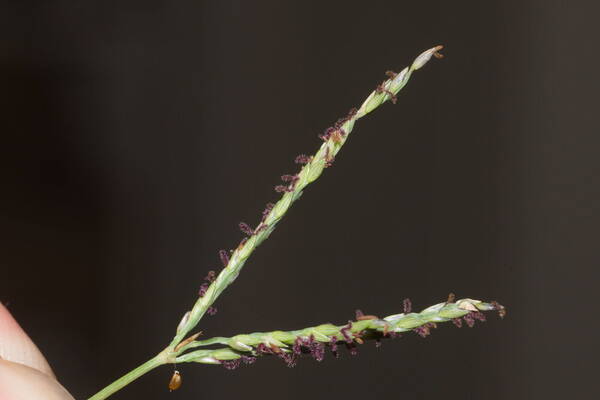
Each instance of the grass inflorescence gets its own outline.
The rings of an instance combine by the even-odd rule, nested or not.
[[[213,304],[221,294],[238,276],[250,255],[273,231],[279,222],[308,185],[318,179],[325,169],[332,166],[338,153],[349,137],[357,121],[387,101],[397,103],[397,94],[407,83],[413,72],[423,67],[432,57],[441,58],[441,46],[436,46],[418,55],[411,65],[398,72],[386,71],[387,79],[380,83],[359,108],[351,108],[348,113],[318,135],[322,142],[318,150],[312,155],[300,154],[293,160],[299,167],[298,172],[281,175],[281,182],[273,188],[282,197],[276,202],[267,204],[262,212],[260,220],[254,228],[244,222],[239,222],[239,228],[244,235],[234,250],[219,250],[218,255],[222,268],[219,272],[209,271],[199,288],[195,304],[180,320],[174,337],[169,345],[157,355],[92,396],[89,400],[103,400],[149,371],[161,365],[189,362],[220,365],[228,369],[234,369],[243,364],[253,364],[259,356],[273,356],[281,359],[290,367],[295,365],[300,356],[308,354],[318,361],[323,360],[327,352],[338,358],[341,348],[346,348],[351,355],[357,354],[359,346],[370,340],[380,347],[382,339],[394,339],[407,331],[426,338],[439,323],[452,321],[455,326],[461,327],[463,323],[472,328],[476,321],[485,321],[483,312],[495,310],[503,317],[506,311],[504,307],[495,302],[488,303],[470,299],[455,300],[454,295],[449,296],[446,302],[437,304],[418,312],[413,312],[410,300],[406,299],[402,304],[403,312],[383,318],[357,311],[354,319],[342,325],[327,324],[291,331],[260,332],[198,340],[202,332],[191,334],[205,314],[214,315],[217,311]],[[182,379],[180,372],[175,370],[168,387],[171,391],[181,387]]]

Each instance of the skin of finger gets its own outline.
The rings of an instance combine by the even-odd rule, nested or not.
[[[0,360],[0,400],[74,400],[72,396],[52,377],[33,368],[17,363],[4,360]]]
[[[45,358],[41,353],[37,347],[12,316],[8,310],[0,302],[0,358],[9,361],[22,364],[38,370],[48,375],[54,379],[55,377]]]

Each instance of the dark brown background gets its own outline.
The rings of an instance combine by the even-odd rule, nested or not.
[[[158,369],[118,394],[113,399],[275,398],[534,399],[590,398],[595,387],[596,314],[590,307],[597,304],[599,211],[597,6],[593,2],[537,1],[310,2],[306,1],[3,1],[1,14],[2,184],[0,296],[48,357],[62,383],[81,400],[162,349],[168,343],[183,312],[190,308],[205,272],[218,265],[217,249],[234,247],[241,237],[235,225],[241,220],[254,224],[265,203],[278,197],[272,190],[280,174],[294,171],[293,156],[318,148],[317,134],[364,99],[390,68],[401,69],[423,50],[442,42],[446,56],[415,74],[395,105],[386,105],[361,121],[333,167],[308,190],[268,241],[252,257],[239,279],[216,304],[221,312],[201,324],[207,335],[227,335],[242,331],[297,328],[326,321],[343,322],[358,308],[382,315],[399,312],[403,298],[410,297],[418,309],[443,300],[450,290],[464,297],[501,300],[510,310],[504,322],[495,317],[474,329],[442,327],[426,340],[410,335],[381,347],[363,346],[358,358],[326,359],[321,365],[308,358],[291,370],[272,358],[233,372],[211,366],[181,365],[184,387],[171,395],[166,390],[170,367]]]

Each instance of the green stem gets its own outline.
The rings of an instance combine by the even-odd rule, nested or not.
[[[168,362],[162,353],[149,360],[115,381],[88,399],[89,400],[102,400],[107,398],[127,385],[155,368]]]

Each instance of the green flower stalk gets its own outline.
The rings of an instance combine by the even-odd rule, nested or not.
[[[201,332],[188,336],[196,327],[205,314],[215,314],[213,304],[225,289],[234,282],[250,255],[273,231],[279,222],[308,185],[318,179],[324,169],[332,165],[336,156],[347,140],[357,121],[387,101],[396,102],[396,95],[407,83],[413,72],[423,67],[432,57],[441,58],[441,46],[436,46],[420,54],[411,65],[398,73],[387,71],[388,79],[384,81],[372,92],[358,109],[353,109],[319,136],[324,142],[313,156],[299,155],[294,162],[303,166],[296,174],[281,176],[284,183],[274,188],[283,196],[274,204],[268,204],[258,225],[254,229],[245,223],[240,223],[240,229],[247,235],[231,253],[221,249],[218,255],[224,267],[218,275],[210,271],[199,291],[199,297],[192,309],[183,316],[169,345],[159,354],[94,395],[88,400],[103,400],[149,371],[161,365],[188,362],[211,364],[222,364],[228,368],[234,368],[241,362],[252,362],[256,356],[267,354],[276,355],[282,358],[290,365],[295,363],[296,356],[303,352],[309,352],[317,359],[322,359],[326,343],[335,354],[339,343],[345,344],[351,352],[355,351],[355,344],[370,339],[378,340],[411,330],[425,337],[437,323],[453,320],[457,326],[462,319],[471,327],[476,319],[484,320],[482,311],[497,310],[503,315],[505,309],[497,303],[485,303],[477,300],[465,299],[454,302],[453,296],[446,302],[432,306],[419,313],[410,313],[410,302],[405,301],[404,313],[382,318],[357,314],[356,320],[342,326],[327,324],[295,331],[279,331],[239,335],[229,338],[220,337],[204,340],[196,340]],[[181,383],[181,378],[177,370],[168,388],[177,389]],[[211,345],[220,345],[224,347],[190,350]]]

